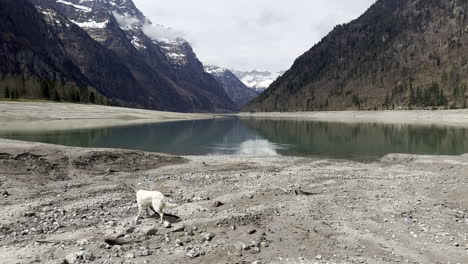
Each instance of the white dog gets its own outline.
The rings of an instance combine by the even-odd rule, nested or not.
[[[143,209],[147,209],[149,208],[160,215],[160,221],[162,224],[163,220],[164,210],[167,207],[174,207],[178,204],[173,204],[169,202],[162,192],[154,191],[150,191],[140,190],[136,192],[136,197],[138,205],[138,213],[134,223],[137,223],[141,215]]]

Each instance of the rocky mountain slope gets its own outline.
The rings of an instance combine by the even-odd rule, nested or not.
[[[285,72],[278,72],[274,73],[267,71],[254,70],[250,71],[245,71],[231,70],[246,86],[250,88],[255,90],[260,93],[264,91],[280,76]]]
[[[55,56],[67,61],[67,66],[75,71],[74,78],[58,78],[50,72],[48,77],[40,73],[44,65],[49,66],[49,61],[40,66],[31,58],[24,58],[12,55],[13,50],[3,50],[2,55],[10,58],[11,63],[22,65],[32,64],[31,71],[18,70],[12,71],[4,66],[2,69],[3,83],[9,82],[8,86],[0,84],[0,91],[4,97],[13,90],[16,97],[52,99],[50,93],[63,93],[69,89],[55,89],[56,83],[73,84],[79,87],[86,87],[90,90],[96,90],[94,97],[101,94],[112,104],[181,112],[230,112],[238,109],[215,79],[204,71],[202,63],[198,59],[187,41],[175,37],[165,38],[165,28],[152,24],[130,0],[31,0],[37,10],[25,1],[20,2],[8,1],[8,5],[15,5],[19,8],[27,8],[29,13],[19,13],[14,18],[10,11],[0,19],[0,24],[8,25],[12,19],[19,30],[8,33],[9,26],[4,26],[2,42],[15,43],[20,42],[27,49],[31,49],[30,45],[36,44],[35,48],[41,48],[43,41],[24,43],[17,36],[22,34],[30,36],[24,29],[25,20],[31,20],[28,30],[37,31],[40,24],[47,36],[58,44],[37,52],[43,55],[60,51],[62,54]],[[46,93],[34,91],[26,93],[20,91],[19,84],[11,83],[11,79],[27,79],[33,76],[41,82],[51,83],[48,89],[52,92]],[[61,72],[66,68],[62,65],[53,66]],[[74,94],[75,101],[83,101]],[[60,96],[60,100],[68,100],[68,97]],[[14,61],[20,59],[27,60],[23,62]]]
[[[205,71],[213,76],[222,86],[225,90],[229,97],[241,108],[249,102],[261,93],[255,90],[248,87],[237,77],[229,70],[227,69],[215,66],[205,66]]]
[[[466,106],[468,78],[468,6],[465,0],[451,0],[447,1],[433,0],[379,0],[360,17],[348,24],[336,26],[334,30],[319,43],[296,60],[292,68],[271,85],[268,90],[243,109],[246,111],[302,111],[321,110],[419,108],[461,108]]]
[[[102,103],[107,103],[107,99],[99,93],[91,86],[92,82],[81,70],[68,55],[68,45],[60,40],[58,32],[50,26],[29,2],[22,0],[1,0],[0,6],[0,97],[9,98],[45,98],[59,100],[76,101]],[[115,70],[115,81],[126,84],[131,82],[120,70],[117,64],[113,70]],[[87,49],[88,54],[93,53],[93,56],[98,56],[103,50],[96,46],[95,49]],[[84,33],[67,22],[64,26],[71,30],[75,29],[77,34]],[[53,22],[59,24],[64,21],[57,20]],[[108,71],[104,73],[112,76],[112,72]]]

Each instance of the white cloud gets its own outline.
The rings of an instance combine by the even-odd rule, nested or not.
[[[179,0],[134,0],[136,5],[154,23],[160,24],[186,32],[183,37],[190,41],[200,59],[206,64],[218,65],[223,67],[244,70],[259,68],[277,71],[289,68],[295,59],[309,49],[322,38],[336,25],[348,22],[363,13],[376,0],[287,0],[199,0],[195,1]],[[155,36],[162,35],[156,30]]]
[[[139,20],[139,19],[135,17],[129,16],[125,16],[121,15],[116,12],[113,12],[113,14],[115,18],[119,24],[119,25],[123,27],[132,26],[140,21]]]
[[[184,33],[182,31],[178,31],[168,27],[165,27],[158,25],[147,24],[149,23],[143,25],[142,30],[145,34],[153,40],[175,40],[178,38],[182,38],[184,37]]]

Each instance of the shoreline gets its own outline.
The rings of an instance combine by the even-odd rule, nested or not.
[[[202,114],[165,112],[149,110],[97,105],[90,105],[65,103],[33,102],[10,102],[0,101],[0,130],[5,131],[29,131],[40,130],[44,131],[55,130],[68,130],[98,128],[167,122],[211,119],[220,118],[221,114]]]
[[[112,262],[153,263],[238,263],[244,261],[266,263],[398,263],[407,261],[421,263],[466,263],[468,259],[468,155],[456,156],[425,156],[393,154],[371,163],[342,160],[289,157],[229,156],[178,156],[119,149],[88,149],[0,139],[0,254],[6,263],[30,263],[34,262],[57,263]],[[166,217],[172,227],[161,226],[156,216],[146,216],[136,226],[133,221],[136,213],[135,193],[137,189],[157,190],[167,194],[179,205],[166,211],[181,218]]]
[[[274,119],[302,120],[326,122],[353,123],[379,123],[406,124],[452,126],[459,126],[468,127],[468,109],[461,110],[410,110],[376,111],[339,111],[317,112],[267,112],[249,113],[243,112],[233,115],[241,118]]]

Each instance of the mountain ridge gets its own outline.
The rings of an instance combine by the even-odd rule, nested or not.
[[[220,84],[225,90],[229,97],[241,108],[261,93],[246,86],[231,70],[211,65],[205,66],[205,71],[213,76]]]
[[[353,110],[449,108],[466,108],[467,73],[468,35],[467,17],[468,7],[463,0],[440,1],[398,0],[379,0],[357,19],[347,24],[339,25],[316,45],[297,59],[289,70],[275,81],[267,90],[245,107],[242,111],[308,111],[331,110]]]
[[[153,33],[164,27],[153,25],[135,5],[132,0],[104,0],[100,1],[88,0],[31,0],[21,1],[20,5],[34,13],[33,9],[29,6],[29,2],[35,5],[36,11],[42,18],[34,14],[35,23],[30,23],[32,28],[42,24],[38,20],[47,21],[43,31],[54,32],[51,37],[56,38],[57,46],[56,50],[63,51],[58,57],[67,58],[69,69],[75,69],[74,77],[62,81],[66,83],[74,83],[79,88],[84,86],[93,91],[93,96],[103,95],[105,103],[110,104],[160,110],[183,112],[230,112],[238,110],[238,106],[228,97],[223,88],[213,77],[205,72],[202,64],[198,59],[187,41],[180,39],[169,40],[156,38]],[[12,84],[11,80],[10,85],[0,84],[1,96],[6,97],[7,91],[15,90],[15,97],[46,99],[54,99],[50,94],[37,92],[38,88],[32,88],[28,93],[20,91],[19,84]],[[22,72],[9,72],[5,65],[2,76],[14,75],[8,79],[15,78]],[[53,74],[51,78],[37,78],[48,83],[53,83],[57,81]],[[19,28],[26,18],[19,16],[16,20]],[[33,65],[34,70],[40,71],[47,63],[43,65]],[[91,101],[78,95],[78,103]],[[37,52],[54,54],[53,50],[43,49]],[[68,101],[70,96],[61,95],[59,99]],[[4,35],[13,34],[4,27]],[[54,84],[47,89],[57,92]],[[15,4],[11,1],[7,1],[10,6]],[[60,69],[65,66],[53,66]],[[0,20],[0,24],[8,22]],[[34,64],[34,60],[26,63]],[[3,55],[8,56],[8,51]],[[20,41],[20,37],[14,40]]]

